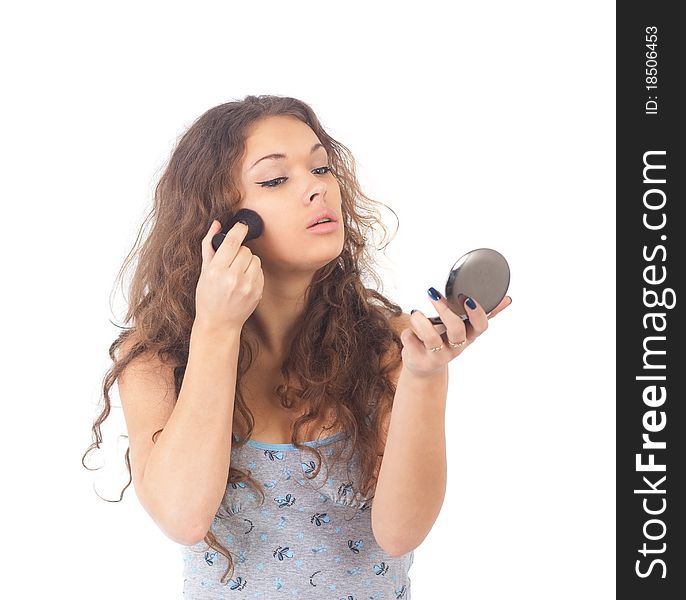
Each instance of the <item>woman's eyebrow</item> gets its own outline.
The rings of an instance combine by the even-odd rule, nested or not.
[[[267,159],[271,159],[275,160],[287,158],[287,155],[283,153],[274,153],[265,156],[256,161],[248,170],[249,171],[253,169],[260,161]],[[315,143],[310,150],[310,154],[314,153],[318,148],[324,148],[323,144],[319,143]]]

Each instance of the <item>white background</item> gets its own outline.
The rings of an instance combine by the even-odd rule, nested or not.
[[[90,442],[110,346],[122,324],[123,302],[119,289],[110,307],[114,280],[151,202],[153,188],[177,138],[193,120],[212,106],[252,94],[290,95],[309,103],[331,135],[352,149],[366,194],[394,208],[401,226],[381,262],[386,293],[408,312],[413,308],[435,315],[425,290],[431,285],[442,291],[451,265],[466,251],[480,247],[497,248],[510,262],[512,305],[490,322],[489,330],[451,365],[447,415],[448,489],[440,517],[416,553],[410,573],[413,599],[606,599],[615,596],[615,6],[609,2],[348,2],[111,2],[34,2],[2,8],[0,31],[2,58],[3,269],[2,420],[3,489],[3,598],[180,598],[182,563],[177,546],[156,527],[129,486],[121,503],[104,502],[93,491],[115,501],[126,481],[124,423],[115,386],[113,412],[104,427],[104,451],[89,458],[106,466],[95,473],[82,468],[81,457]],[[397,221],[388,210],[383,217],[392,234]]]

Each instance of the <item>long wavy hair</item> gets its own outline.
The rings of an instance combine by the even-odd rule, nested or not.
[[[213,218],[231,218],[242,199],[235,179],[245,147],[246,131],[256,120],[273,115],[295,116],[312,128],[329,155],[331,171],[340,185],[345,235],[342,254],[316,272],[307,290],[304,316],[296,326],[294,341],[280,370],[286,382],[276,390],[282,405],[288,409],[297,401],[307,409],[293,424],[292,442],[297,448],[314,453],[318,463],[310,478],[317,477],[323,458],[318,448],[299,444],[300,432],[331,409],[336,421],[349,436],[360,468],[358,493],[372,499],[382,458],[380,428],[391,409],[396,386],[390,375],[401,362],[402,343],[389,318],[401,315],[402,309],[382,294],[383,284],[374,269],[366,235],[377,226],[388,234],[374,205],[382,204],[362,194],[351,152],[327,133],[309,105],[297,99],[270,95],[249,96],[242,100],[224,103],[205,112],[181,135],[155,188],[154,204],[140,228],[136,242],[125,259],[114,285],[137,257],[131,284],[123,329],[108,350],[113,363],[103,378],[104,407],[92,426],[93,441],[82,457],[83,467],[86,456],[103,442],[100,427],[110,413],[110,389],[129,363],[142,354],[154,354],[174,369],[175,401],[181,388],[188,359],[191,329],[195,318],[195,291],[202,265],[201,242]],[[243,446],[253,431],[254,419],[241,394],[241,379],[250,367],[256,351],[251,340],[241,334],[235,393],[233,428],[248,432],[246,438],[232,440],[233,447]],[[229,564],[220,581],[224,583],[233,575],[234,563],[230,550],[219,542],[210,528],[203,541],[226,557]],[[260,485],[246,472],[230,467],[226,484],[244,481],[265,497]],[[134,332],[133,343],[123,357],[114,354]],[[132,480],[128,448],[124,456],[130,479],[120,494],[119,502]],[[222,502],[216,514],[228,518],[232,514]],[[376,289],[368,288],[362,283],[365,277],[374,281]],[[142,244],[138,246],[148,222],[153,223]],[[152,443],[160,432],[152,433]]]

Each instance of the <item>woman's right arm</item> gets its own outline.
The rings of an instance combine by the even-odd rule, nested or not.
[[[232,427],[240,337],[240,330],[219,335],[194,323],[190,340],[189,355],[183,382],[175,406],[173,406],[173,371],[156,360],[134,360],[120,377],[118,385],[129,436],[130,458],[134,487],[140,502],[156,523],[168,537],[181,544],[192,545],[203,539],[209,528],[225,493],[230,463]],[[164,427],[153,445],[152,433]]]
[[[234,223],[215,253],[211,244],[212,238],[222,227],[214,220],[202,242],[202,266],[196,289],[196,312],[190,336],[189,355],[179,396],[174,405],[173,367],[163,365],[157,357],[136,358],[119,377],[119,388],[129,435],[130,455],[134,487],[143,506],[167,536],[181,544],[192,545],[205,537],[225,493],[230,464],[232,425],[241,329],[261,299],[264,286],[264,277],[260,259],[242,244],[249,230],[247,224]],[[164,428],[153,445],[151,435],[160,428]]]

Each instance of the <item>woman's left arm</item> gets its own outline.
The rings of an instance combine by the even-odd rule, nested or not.
[[[500,304],[487,315],[476,301],[473,309],[464,303],[470,320],[466,323],[449,308],[443,296],[432,301],[444,325],[434,325],[419,310],[403,317],[408,327],[402,330],[400,337],[403,344],[402,363],[397,383],[381,465],[371,511],[372,529],[377,542],[388,555],[401,556],[416,548],[427,536],[439,514],[445,496],[447,472],[445,434],[445,416],[448,382],[448,363],[460,353],[488,328],[488,320],[511,304],[511,298],[506,296]]]

